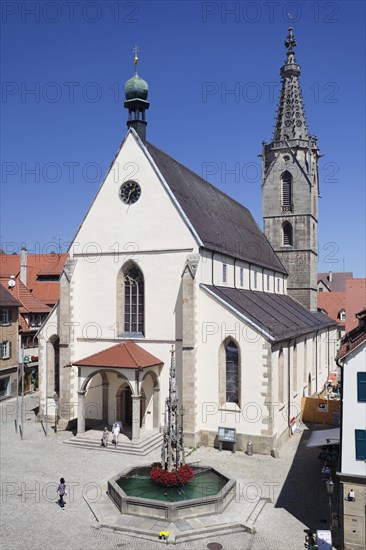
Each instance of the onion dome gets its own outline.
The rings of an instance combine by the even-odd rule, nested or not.
[[[135,54],[134,60],[135,66],[135,73],[133,77],[126,81],[125,86],[125,97],[126,101],[134,99],[140,99],[146,101],[148,94],[148,85],[146,81],[139,77],[137,70],[138,56]]]

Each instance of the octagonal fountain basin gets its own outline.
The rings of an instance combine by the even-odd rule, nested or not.
[[[235,489],[236,481],[227,477],[217,470],[209,466],[192,466],[195,473],[194,478],[184,485],[177,487],[163,487],[150,479],[151,465],[129,468],[108,481],[108,494],[121,513],[169,520],[174,521],[178,519],[221,513],[229,503],[235,495]]]

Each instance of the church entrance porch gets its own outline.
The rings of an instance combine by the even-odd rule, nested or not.
[[[78,435],[84,434],[86,430],[92,428],[107,427],[111,430],[114,421],[121,421],[126,435],[130,433],[131,441],[138,441],[141,436],[141,428],[147,431],[152,431],[160,428],[159,413],[160,390],[159,383],[159,376],[162,362],[144,350],[139,345],[129,342],[118,345],[74,363],[78,368],[79,377],[78,404],[78,418],[77,431]]]

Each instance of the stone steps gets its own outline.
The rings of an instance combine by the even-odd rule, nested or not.
[[[64,444],[82,449],[86,449],[107,452],[120,453],[138,456],[145,456],[156,450],[161,448],[163,436],[160,432],[149,436],[137,442],[125,441],[119,441],[116,447],[113,444],[109,443],[107,448],[101,447],[100,438],[90,437],[86,435],[72,437],[72,438],[63,442]]]

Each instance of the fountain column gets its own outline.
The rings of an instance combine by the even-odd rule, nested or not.
[[[141,395],[132,395],[132,441],[136,441],[140,439],[140,419],[141,399]]]
[[[80,434],[85,433],[85,397],[86,391],[84,390],[79,390],[78,392],[77,390],[78,398],[78,411],[77,430],[77,434]]]

